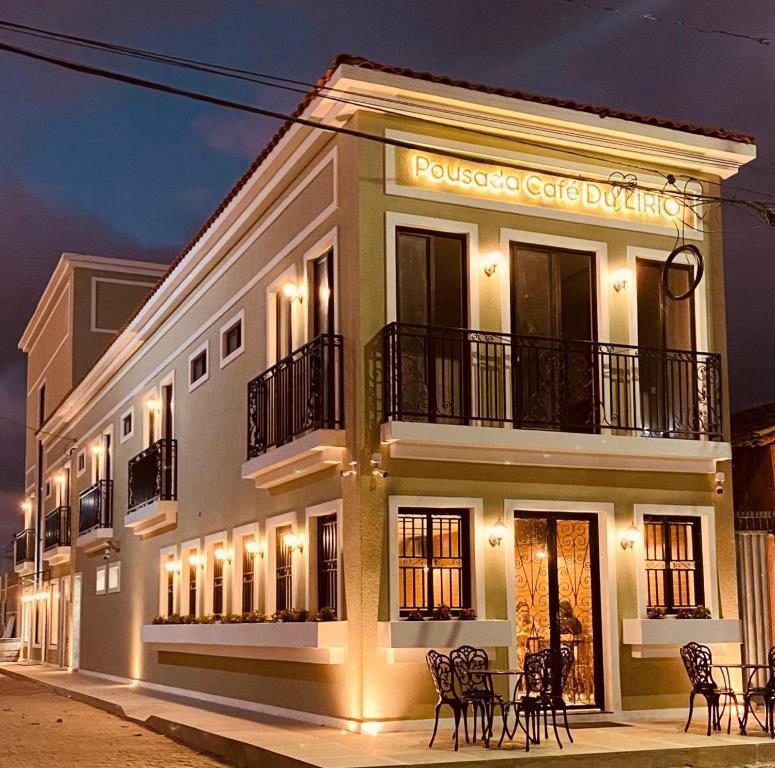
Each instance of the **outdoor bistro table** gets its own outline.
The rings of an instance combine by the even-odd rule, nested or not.
[[[503,670],[499,669],[489,669],[485,670],[475,670],[474,672],[483,676],[489,678],[488,689],[495,694],[495,679],[499,677],[510,677],[512,676],[516,678],[513,689],[513,694],[509,697],[508,686],[507,689],[505,699],[508,703],[516,702],[517,692],[521,684],[524,674],[521,670],[507,669]],[[487,722],[483,738],[485,746],[489,748],[489,742],[492,737],[495,707],[488,708],[487,715]],[[504,722],[504,730],[506,727],[506,722]]]
[[[741,694],[743,698],[751,689],[753,680],[758,672],[765,670],[769,673],[769,666],[765,664],[723,663],[713,663],[710,668],[720,670],[724,687],[733,690],[731,682],[731,670],[740,670],[743,681],[743,688]],[[738,725],[742,728],[744,722],[736,711],[736,717],[738,721]],[[754,711],[750,710],[756,720],[763,729],[764,727]],[[718,721],[723,717],[723,708]]]

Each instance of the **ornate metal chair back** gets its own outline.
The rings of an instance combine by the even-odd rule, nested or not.
[[[455,688],[455,671],[450,657],[440,653],[434,650],[430,650],[426,655],[426,660],[432,679],[436,691],[440,699],[446,701],[459,698]]]
[[[481,673],[489,668],[489,657],[485,650],[468,645],[464,645],[451,651],[450,656],[463,696],[474,694],[480,694],[484,692],[489,692],[489,684],[488,677]]]
[[[765,696],[771,699],[775,698],[775,647],[771,647],[768,653],[768,678],[765,687]]]
[[[547,664],[547,657],[545,651],[538,651],[540,652],[526,654],[523,666],[523,682],[525,693],[529,696],[543,696],[547,692],[549,685],[549,678]]]
[[[694,691],[699,691],[715,688],[716,684],[712,675],[712,654],[708,647],[695,642],[691,642],[681,647],[680,652],[681,658]]]
[[[548,690],[553,697],[562,697],[572,669],[575,660],[573,650],[569,647],[564,645],[554,649],[548,648],[539,652],[544,656],[545,661]]]

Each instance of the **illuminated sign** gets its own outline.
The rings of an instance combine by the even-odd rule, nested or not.
[[[402,188],[411,187],[449,195],[462,196],[501,203],[562,211],[579,216],[612,219],[674,230],[682,225],[692,228],[697,222],[694,212],[676,197],[648,187],[640,180],[636,189],[613,185],[603,180],[580,180],[564,177],[570,175],[593,176],[591,172],[563,171],[558,176],[540,168],[524,170],[502,165],[455,158],[427,151],[395,149],[395,183]]]

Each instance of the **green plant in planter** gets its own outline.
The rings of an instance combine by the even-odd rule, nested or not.
[[[258,611],[253,611],[242,614],[242,619],[243,623],[266,623],[267,619],[266,615],[262,612]]]
[[[702,605],[698,605],[697,607],[678,609],[676,613],[676,618],[681,619],[711,619],[711,613],[710,609]]]
[[[206,615],[199,616],[195,619],[197,624],[216,624],[217,617],[212,614],[208,614]]]
[[[435,607],[432,612],[432,619],[435,621],[446,621],[452,619],[452,613],[450,607],[444,604],[442,604]]]
[[[665,608],[659,607],[651,607],[647,609],[647,618],[652,619],[664,619],[666,616],[666,612]]]
[[[328,622],[337,620],[336,609],[327,606],[320,609],[316,615],[315,620],[319,622]]]
[[[421,610],[415,609],[408,613],[406,617],[408,621],[424,621],[424,616]]]
[[[458,614],[458,619],[461,620],[468,620],[468,621],[477,619],[477,614],[475,609],[469,607],[461,608]]]

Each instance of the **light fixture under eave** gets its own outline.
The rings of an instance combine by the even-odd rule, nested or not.
[[[483,257],[482,264],[483,270],[486,276],[490,277],[496,273],[498,267],[502,265],[503,261],[503,255],[497,250],[489,253]]]
[[[629,527],[623,532],[620,542],[621,546],[624,550],[633,549],[635,544],[640,540],[640,531],[634,523],[631,523]]]
[[[628,283],[632,276],[631,270],[627,268],[621,268],[613,273],[612,280],[612,284],[614,289],[617,293],[626,288]]]
[[[500,546],[508,531],[507,527],[501,517],[490,529],[488,541],[491,546],[494,547]]]

